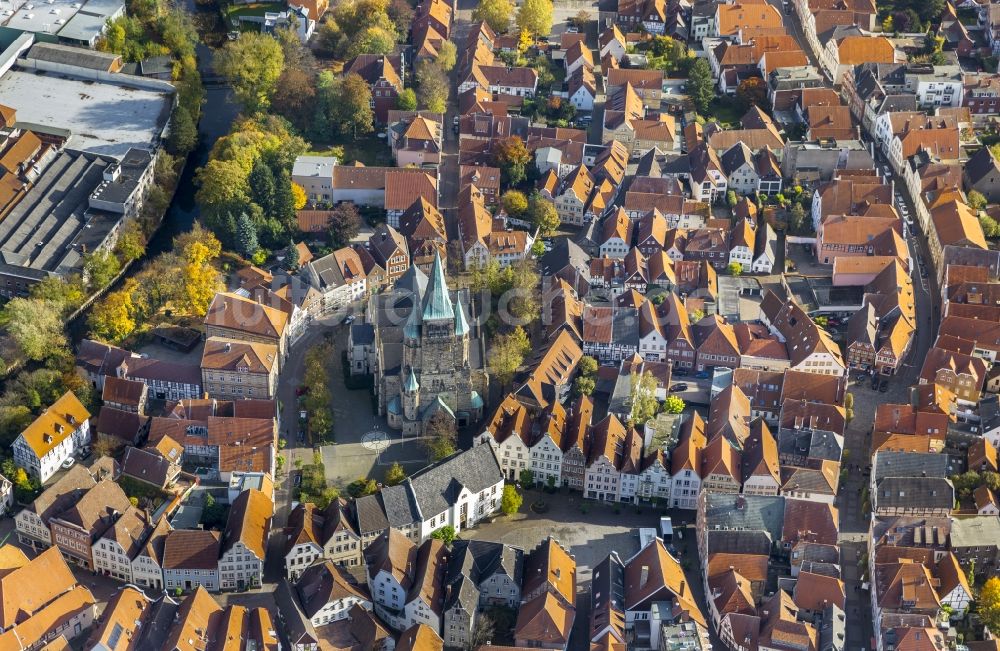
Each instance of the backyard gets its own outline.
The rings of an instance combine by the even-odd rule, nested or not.
[[[360,162],[367,166],[394,166],[391,152],[386,139],[378,137],[375,132],[355,138],[347,137],[341,138],[334,142],[324,143],[325,146],[319,147],[315,150],[308,153],[308,155],[319,156],[337,156],[340,164],[350,164],[356,162]]]

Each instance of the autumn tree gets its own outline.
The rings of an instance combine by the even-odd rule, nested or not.
[[[991,632],[996,631],[1000,631],[1000,578],[996,577],[990,577],[985,583],[980,591],[977,602],[977,607],[979,618]]]
[[[406,474],[403,468],[398,462],[394,462],[386,471],[384,478],[384,484],[388,486],[394,486],[402,483],[406,478]]]
[[[505,386],[511,382],[516,371],[524,362],[525,357],[531,350],[531,345],[527,333],[519,326],[508,333],[498,335],[493,341],[488,356],[490,372]]]
[[[675,395],[668,395],[664,402],[662,411],[669,414],[678,414],[682,413],[686,405],[683,399]]]
[[[536,192],[532,194],[530,201],[528,213],[532,225],[536,228],[542,236],[548,235],[556,231],[561,223],[559,215],[552,201],[548,200]]]
[[[519,28],[533,36],[547,35],[552,32],[553,18],[553,5],[552,0],[524,0],[518,12],[516,21]]]
[[[344,131],[350,129],[354,137],[372,132],[374,125],[374,112],[371,107],[372,97],[371,89],[367,82],[356,73],[350,73],[340,80],[337,100],[340,107],[341,124]]]
[[[508,516],[512,515],[519,510],[523,502],[523,498],[513,485],[508,484],[504,486],[501,501],[501,511]]]
[[[181,275],[182,292],[178,299],[179,305],[196,316],[204,316],[211,301],[220,286],[220,276],[212,264],[221,252],[221,244],[216,237],[196,224],[193,230],[176,238],[174,246],[180,253],[183,265]]]
[[[217,72],[229,81],[238,100],[249,113],[257,113],[267,109],[284,67],[284,54],[278,41],[270,35],[256,32],[242,32],[239,38],[228,42],[215,54],[214,61]]]
[[[436,63],[429,60],[423,60],[417,64],[416,73],[417,90],[416,95],[419,107],[426,110],[437,113],[445,113],[450,91],[450,85],[447,75]]]
[[[111,293],[95,305],[89,317],[89,325],[92,332],[99,338],[112,342],[120,342],[135,330],[137,324],[133,316],[132,296],[127,291],[117,291]]]
[[[522,139],[516,135],[494,140],[493,155],[493,163],[501,169],[502,180],[506,186],[518,185],[526,178],[526,169],[531,160],[531,155]]]
[[[528,199],[522,192],[515,190],[509,190],[501,196],[501,205],[508,215],[515,218],[518,218],[524,215],[528,208]]]
[[[511,0],[481,0],[477,5],[473,11],[473,20],[486,22],[492,30],[498,33],[505,33],[508,29],[515,9],[514,4]]]
[[[760,77],[748,77],[739,83],[736,92],[736,98],[744,110],[749,110],[752,106],[765,107],[768,105],[768,87],[766,82]]]
[[[425,426],[424,438],[422,440],[423,446],[430,460],[436,462],[450,456],[456,452],[457,440],[457,434],[454,420],[444,413],[439,411],[431,416]]]

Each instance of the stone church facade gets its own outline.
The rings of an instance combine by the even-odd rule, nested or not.
[[[419,436],[432,416],[440,412],[461,428],[482,419],[488,378],[485,368],[483,342],[476,327],[470,326],[470,299],[467,291],[449,292],[441,259],[437,255],[429,277],[413,265],[390,290],[370,297],[367,316],[375,331],[374,347],[377,361],[373,370],[379,413],[386,416],[390,427],[401,430],[405,436]]]

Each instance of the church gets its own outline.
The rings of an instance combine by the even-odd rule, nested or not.
[[[440,256],[436,256],[429,277],[414,264],[401,276],[390,290],[370,296],[366,318],[374,333],[371,370],[374,375],[379,414],[387,417],[389,426],[402,431],[404,436],[420,436],[432,416],[441,412],[460,428],[482,420],[488,380],[485,364],[485,347],[477,326],[470,326],[471,304],[468,290],[449,291]]]

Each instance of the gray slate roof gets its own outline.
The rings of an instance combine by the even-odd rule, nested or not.
[[[905,508],[910,510],[919,509],[939,509],[950,510],[954,503],[954,490],[949,480],[941,477],[886,477],[878,483],[874,501],[876,510],[881,511],[888,509]]]
[[[885,451],[876,453],[874,463],[874,478],[877,484],[886,478],[925,477],[947,478],[957,470],[950,465],[950,457],[944,454]]]
[[[477,445],[470,449],[459,453],[410,477],[405,485],[410,487],[419,513],[428,518],[444,512],[454,504],[463,487],[475,494],[504,480],[495,452],[490,445]]]
[[[781,539],[784,517],[784,496],[763,496],[707,493],[706,498],[705,517],[706,531],[733,529],[768,532],[772,541]]]

